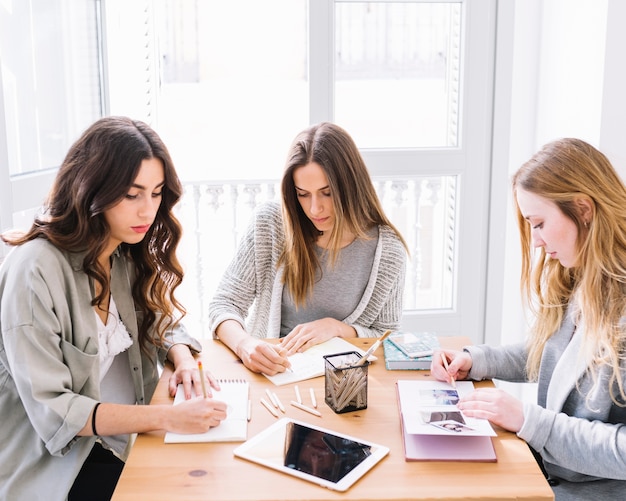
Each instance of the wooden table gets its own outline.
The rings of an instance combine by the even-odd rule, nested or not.
[[[305,500],[400,500],[487,499],[550,500],[555,498],[526,444],[512,433],[496,428],[497,436],[494,441],[498,461],[494,463],[444,462],[406,462],[404,458],[395,385],[397,379],[430,378],[429,371],[389,371],[385,369],[383,351],[380,347],[375,354],[380,359],[369,366],[368,408],[362,411],[336,415],[324,402],[324,377],[298,383],[304,402],[309,403],[309,388],[314,388],[322,418],[317,417],[286,404],[286,416],[382,444],[390,448],[390,454],[346,492],[338,493],[235,457],[231,453],[238,443],[186,444],[164,444],[164,431],[138,435],[113,497],[115,501],[146,499],[155,500]],[[204,340],[203,366],[219,378],[245,378],[251,383],[252,417],[248,427],[248,437],[252,437],[276,420],[260,403],[266,388],[271,388],[285,404],[295,397],[293,385],[276,386],[263,376],[248,371],[232,353],[218,341]],[[171,403],[166,384],[171,369],[165,368],[151,404]],[[471,342],[466,338],[441,338],[442,346],[455,348]],[[364,350],[373,343],[374,339],[358,339],[353,342]],[[490,381],[478,385],[492,385]]]

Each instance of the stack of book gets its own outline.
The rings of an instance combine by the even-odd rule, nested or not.
[[[438,339],[435,333],[429,332],[404,332],[401,331],[392,333],[383,343],[385,365],[388,370],[429,370],[432,362],[432,352],[440,347]]]

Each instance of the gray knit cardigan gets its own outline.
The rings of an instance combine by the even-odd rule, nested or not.
[[[209,306],[210,329],[214,337],[216,328],[226,320],[232,319],[241,323],[252,336],[259,338],[278,338],[280,334],[280,320],[283,285],[283,271],[276,266],[284,245],[284,235],[280,205],[275,202],[269,202],[259,207],[241,242],[234,258],[228,267]],[[363,295],[356,308],[343,322],[355,328],[358,337],[379,337],[386,329],[399,330],[402,313],[402,303],[406,264],[406,252],[401,242],[393,230],[386,226],[379,226],[379,238],[369,280]]]

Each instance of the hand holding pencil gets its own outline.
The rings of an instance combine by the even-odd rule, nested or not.
[[[467,379],[470,370],[472,366],[472,359],[470,353],[463,351],[449,350],[435,352],[431,366],[431,373],[437,380],[447,382],[456,388],[456,380],[462,380]]]
[[[190,399],[193,393],[199,397],[203,393],[203,386],[208,397],[211,397],[213,390],[221,390],[218,379],[205,366],[203,371],[201,367],[202,359],[190,356],[188,346],[180,344],[174,346],[170,349],[170,353],[178,347],[182,347],[188,352],[183,356],[171,358],[174,365],[174,369],[168,381],[168,393],[172,398],[177,394],[179,385],[183,386],[185,399]]]
[[[291,367],[291,363],[288,357],[288,351],[280,344],[269,343],[265,340],[254,338],[246,334],[244,338],[236,344],[234,351],[240,358],[245,366],[252,371],[256,373],[260,373],[271,376],[286,371],[292,371]]]
[[[456,381],[454,376],[450,374],[450,370],[447,359],[446,355],[442,352],[441,353],[441,357],[443,364],[444,367],[448,375],[449,381],[452,387],[456,389]]]

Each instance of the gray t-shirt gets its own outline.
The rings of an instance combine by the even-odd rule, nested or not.
[[[328,317],[342,320],[349,316],[355,309],[362,297],[368,282],[371,272],[378,240],[378,227],[374,227],[369,233],[369,239],[357,239],[349,245],[341,249],[333,267],[330,262],[330,258],[325,249],[317,248],[321,267],[311,295],[306,305],[296,308],[291,295],[287,288],[283,289],[281,312],[281,327],[280,334],[283,338],[295,327],[300,324]]]

